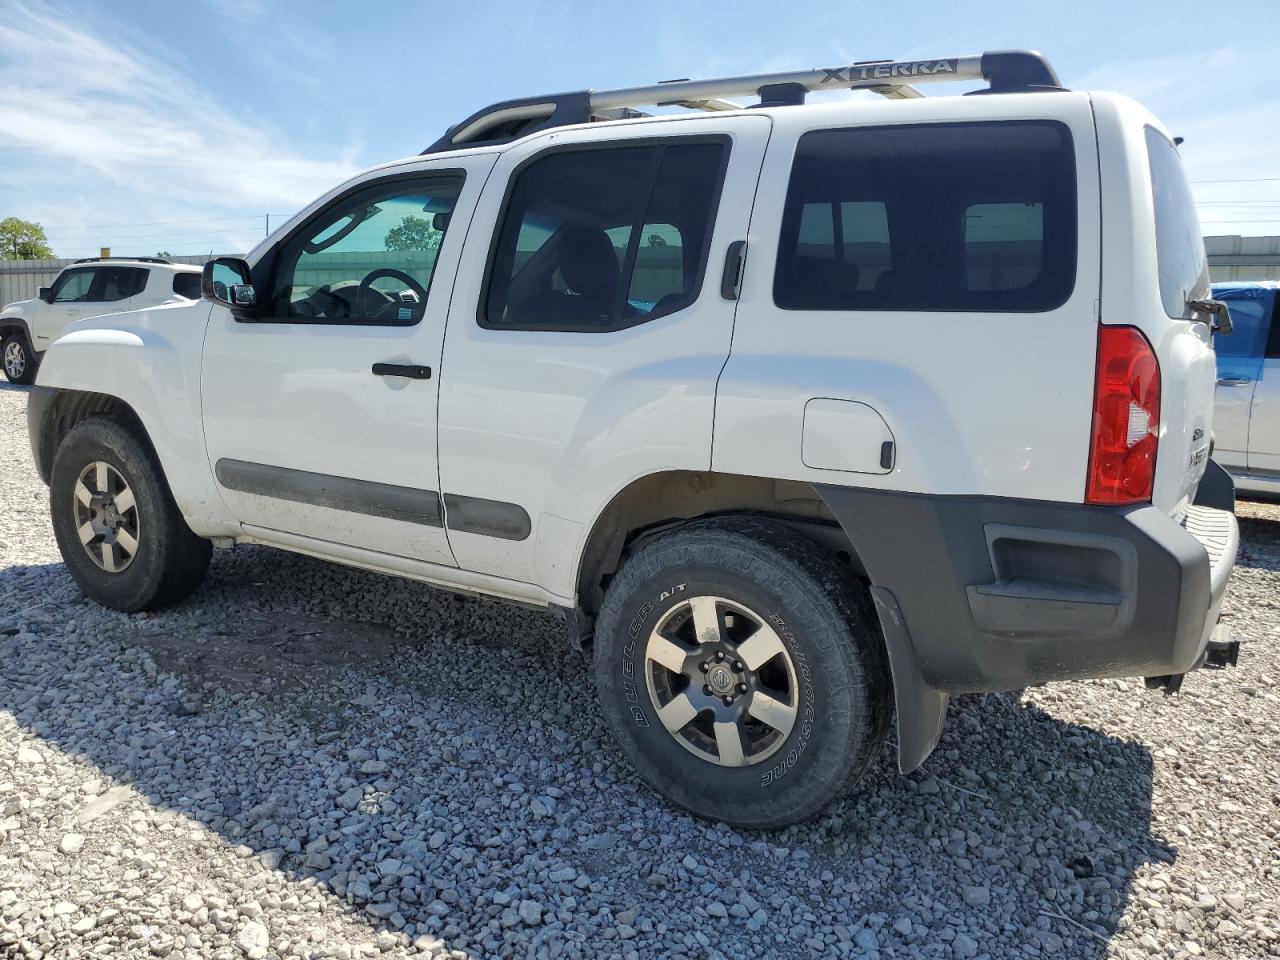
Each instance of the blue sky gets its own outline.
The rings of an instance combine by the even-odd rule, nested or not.
[[[452,3],[219,0],[197,3],[0,1],[0,213],[42,222],[58,256],[89,256],[106,244],[119,254],[243,252],[262,237],[264,214],[282,217],[360,168],[421,151],[452,123],[490,101],[561,90],[634,85],[659,80],[834,65],[865,59],[946,56],[1017,47],[1041,48],[1068,87],[1122,91],[1141,100],[1187,141],[1182,149],[1207,233],[1280,234],[1280,99],[1274,71],[1280,56],[1280,0],[1012,2],[765,2],[707,3],[652,0],[640,5],[580,0]]]

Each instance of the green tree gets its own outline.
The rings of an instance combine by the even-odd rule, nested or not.
[[[399,225],[389,230],[385,238],[386,249],[403,251],[410,250],[433,250],[438,248],[444,234],[435,228],[429,219],[412,215],[404,217]]]
[[[0,258],[17,260],[34,259],[50,259],[54,257],[54,252],[48,244],[44,229],[37,223],[22,220],[15,217],[8,217],[0,221]]]
[[[651,233],[647,239],[647,246],[652,248],[657,247],[667,247],[668,245],[667,241],[660,235],[656,233]]]
[[[168,251],[158,251],[155,257],[162,258],[168,258],[173,255]]]

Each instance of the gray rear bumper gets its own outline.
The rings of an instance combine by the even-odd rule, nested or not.
[[[819,485],[815,487],[849,536],[870,579],[888,643],[901,724],[918,724],[919,730],[900,729],[904,768],[909,769],[925,757],[939,733],[947,694],[1009,690],[1047,681],[1109,677],[1149,677],[1184,673],[1200,663],[1217,618],[1238,545],[1237,523],[1231,510],[1205,504],[1191,507],[1184,525],[1151,505],[1110,508],[1078,504],[960,496],[930,496]],[[919,759],[907,757],[914,741]],[[1216,501],[1229,507],[1229,496]]]

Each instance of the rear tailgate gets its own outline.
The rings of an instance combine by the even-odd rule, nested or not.
[[[1160,429],[1152,504],[1182,519],[1204,472],[1210,444],[1217,367],[1208,326],[1186,306],[1188,299],[1209,297],[1209,277],[1200,226],[1178,153],[1167,130],[1138,104],[1113,94],[1094,94],[1093,103],[1099,138],[1103,233],[1101,321],[1105,324],[1131,325],[1139,328],[1155,350],[1161,374]]]

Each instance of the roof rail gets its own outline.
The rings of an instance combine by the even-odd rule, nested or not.
[[[430,154],[463,147],[502,144],[547,128],[648,115],[634,110],[638,106],[679,106],[708,112],[743,108],[728,98],[738,96],[759,97],[763,107],[803,103],[806,92],[839,89],[866,89],[889,98],[906,99],[922,96],[912,84],[949,80],[987,80],[990,89],[978,93],[1004,93],[1063,90],[1055,73],[1040,52],[1017,50],[989,52],[981,55],[910,61],[864,61],[840,67],[702,80],[674,80],[649,86],[609,90],[586,90],[503,101],[484,108],[449,129],[423,153]]]
[[[106,257],[92,257],[78,259],[73,262],[76,264],[107,261],[127,261],[151,263],[166,264],[171,264],[170,260],[158,257],[140,257],[118,256],[110,256]]]

